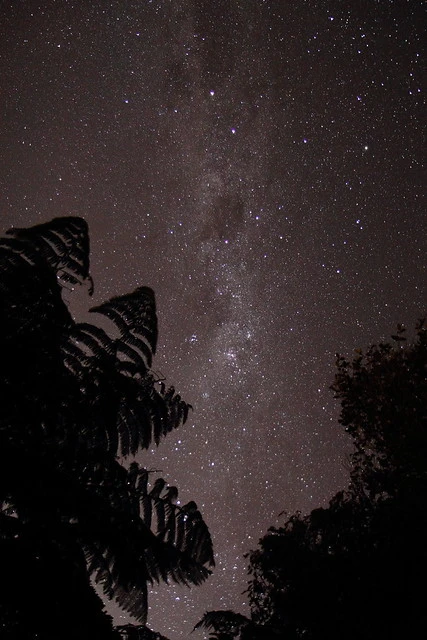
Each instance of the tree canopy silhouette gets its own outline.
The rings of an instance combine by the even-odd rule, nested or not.
[[[427,331],[422,321],[417,326],[414,344],[405,345],[404,328],[400,326],[391,343],[374,345],[365,353],[357,349],[352,362],[337,356],[337,373],[332,387],[342,406],[340,422],[354,441],[354,451],[350,457],[350,486],[333,497],[328,508],[315,509],[309,515],[293,514],[281,527],[273,528],[260,540],[259,547],[248,554],[250,579],[248,591],[251,617],[245,619],[232,612],[208,612],[196,627],[204,626],[212,631],[212,638],[250,640],[264,639],[351,640],[398,639],[423,636],[427,627],[424,578],[427,566]]]
[[[194,501],[181,507],[176,504],[177,490],[162,479],[152,480],[149,471],[135,462],[127,463],[123,459],[159,441],[186,420],[190,407],[173,389],[157,379],[150,369],[157,339],[157,322],[154,292],[145,286],[90,309],[91,313],[105,315],[115,326],[114,336],[95,324],[75,322],[62,298],[63,288],[86,285],[91,296],[94,287],[89,272],[89,239],[87,223],[81,218],[62,218],[27,229],[11,229],[0,243],[1,366],[0,463],[0,547],[2,591],[5,595],[0,602],[0,636],[5,639],[100,638],[118,637],[90,580],[97,582],[109,599],[113,599],[140,623],[139,630],[142,635],[147,619],[147,585],[161,581],[197,586],[207,578],[214,563],[211,536]]]

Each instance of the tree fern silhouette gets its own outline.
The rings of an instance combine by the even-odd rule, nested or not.
[[[147,615],[147,588],[152,582],[171,581],[187,585],[203,583],[214,563],[211,537],[198,511],[197,519],[188,515],[182,528],[183,510],[175,504],[174,494],[162,478],[149,483],[149,471],[134,462],[127,469],[119,460],[151,446],[186,421],[190,407],[172,388],[160,383],[150,369],[157,342],[157,320],[153,290],[143,287],[90,309],[91,313],[106,315],[116,328],[112,335],[95,324],[75,322],[62,298],[62,287],[86,284],[90,296],[94,288],[89,272],[89,240],[87,224],[81,218],[62,218],[28,229],[12,229],[0,243],[0,304],[2,323],[0,334],[2,409],[0,417],[0,548],[8,578],[14,586],[0,608],[0,622],[3,626],[2,637],[58,637],[50,612],[49,598],[56,603],[57,616],[68,621],[60,636],[86,638],[116,637],[89,580],[93,578],[108,596],[145,626]],[[20,567],[31,566],[41,586],[36,592],[28,585],[20,591],[21,581],[14,578],[14,562]],[[61,599],[61,583],[80,595],[70,605],[70,593]],[[81,616],[75,614],[82,600]]]

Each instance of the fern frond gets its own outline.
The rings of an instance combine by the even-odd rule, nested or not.
[[[117,354],[121,353],[132,363],[137,367],[137,373],[147,372],[147,365],[145,360],[141,357],[140,353],[131,346],[129,344],[126,336],[121,339],[118,339],[116,342]]]
[[[107,302],[91,309],[89,311],[103,314],[115,323],[120,332],[121,340],[126,343],[128,339],[130,344],[138,338],[148,347],[144,349],[144,355],[147,363],[147,367],[151,367],[152,361],[152,356],[155,352],[156,348],[158,330],[154,292],[149,287],[140,287],[132,293],[122,296],[113,298]],[[138,349],[143,352],[140,342]]]
[[[82,342],[90,351],[94,355],[101,357],[106,354],[109,356],[115,356],[116,352],[115,341],[109,337],[107,333],[101,328],[88,323],[78,323],[73,329],[73,337],[78,341]]]
[[[68,281],[77,284],[90,283],[89,294],[93,294],[93,283],[89,273],[89,242],[88,225],[84,219],[77,217],[63,217],[26,229],[13,228],[7,231],[8,236],[23,243],[22,253],[30,261],[34,261],[34,254],[38,255],[47,262],[57,275],[60,281]]]

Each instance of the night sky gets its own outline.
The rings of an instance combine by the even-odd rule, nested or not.
[[[3,0],[0,4],[0,54],[1,70],[0,211],[2,232],[13,226],[30,226],[60,216],[82,216],[89,222],[95,295],[90,305],[146,284],[156,291],[160,334],[154,370],[195,407],[186,425],[168,436],[157,451],[144,452],[136,459],[179,487],[181,502],[197,501],[214,538],[217,565],[213,577],[201,588],[159,586],[151,597],[149,626],[175,640],[187,635],[206,609],[233,608],[246,614],[246,553],[271,526],[280,523],[279,512],[315,509],[347,484],[345,455],[351,445],[337,421],[339,408],[328,386],[333,382],[335,356],[389,337],[399,321],[411,328],[426,312],[426,225],[422,206],[424,122],[422,76],[426,24],[422,0],[180,0],[52,1]],[[89,301],[77,293],[77,314]]]

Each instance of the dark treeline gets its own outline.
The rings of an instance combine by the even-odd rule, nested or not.
[[[260,541],[258,548],[248,554],[250,578],[248,592],[251,618],[229,611],[209,611],[195,627],[209,629],[212,637],[221,640],[297,640],[364,640],[420,638],[427,634],[427,620],[425,575],[427,563],[427,331],[420,321],[413,344],[406,345],[403,327],[399,327],[391,343],[371,347],[366,353],[356,350],[354,359],[350,362],[338,356],[336,377],[332,388],[342,407],[340,422],[354,442],[354,451],[350,458],[350,486],[333,497],[328,508],[315,509],[309,515],[293,514],[280,528],[271,528]]]
[[[143,287],[91,309],[95,317],[106,316],[115,326],[114,337],[95,324],[75,322],[62,298],[63,289],[86,285],[90,294],[93,288],[89,272],[89,237],[86,223],[81,218],[63,218],[28,229],[12,229],[0,243],[1,366],[0,459],[0,637],[5,640],[84,640],[132,638],[161,638],[147,627],[147,586],[154,582],[171,581],[188,585],[201,584],[208,576],[214,559],[210,534],[195,503],[177,506],[178,490],[134,462],[126,464],[119,462],[159,441],[186,420],[190,408],[171,387],[156,379],[150,368],[157,341],[157,322],[153,290]],[[139,624],[115,628],[93,586],[92,581],[97,582],[105,595],[134,617]]]

